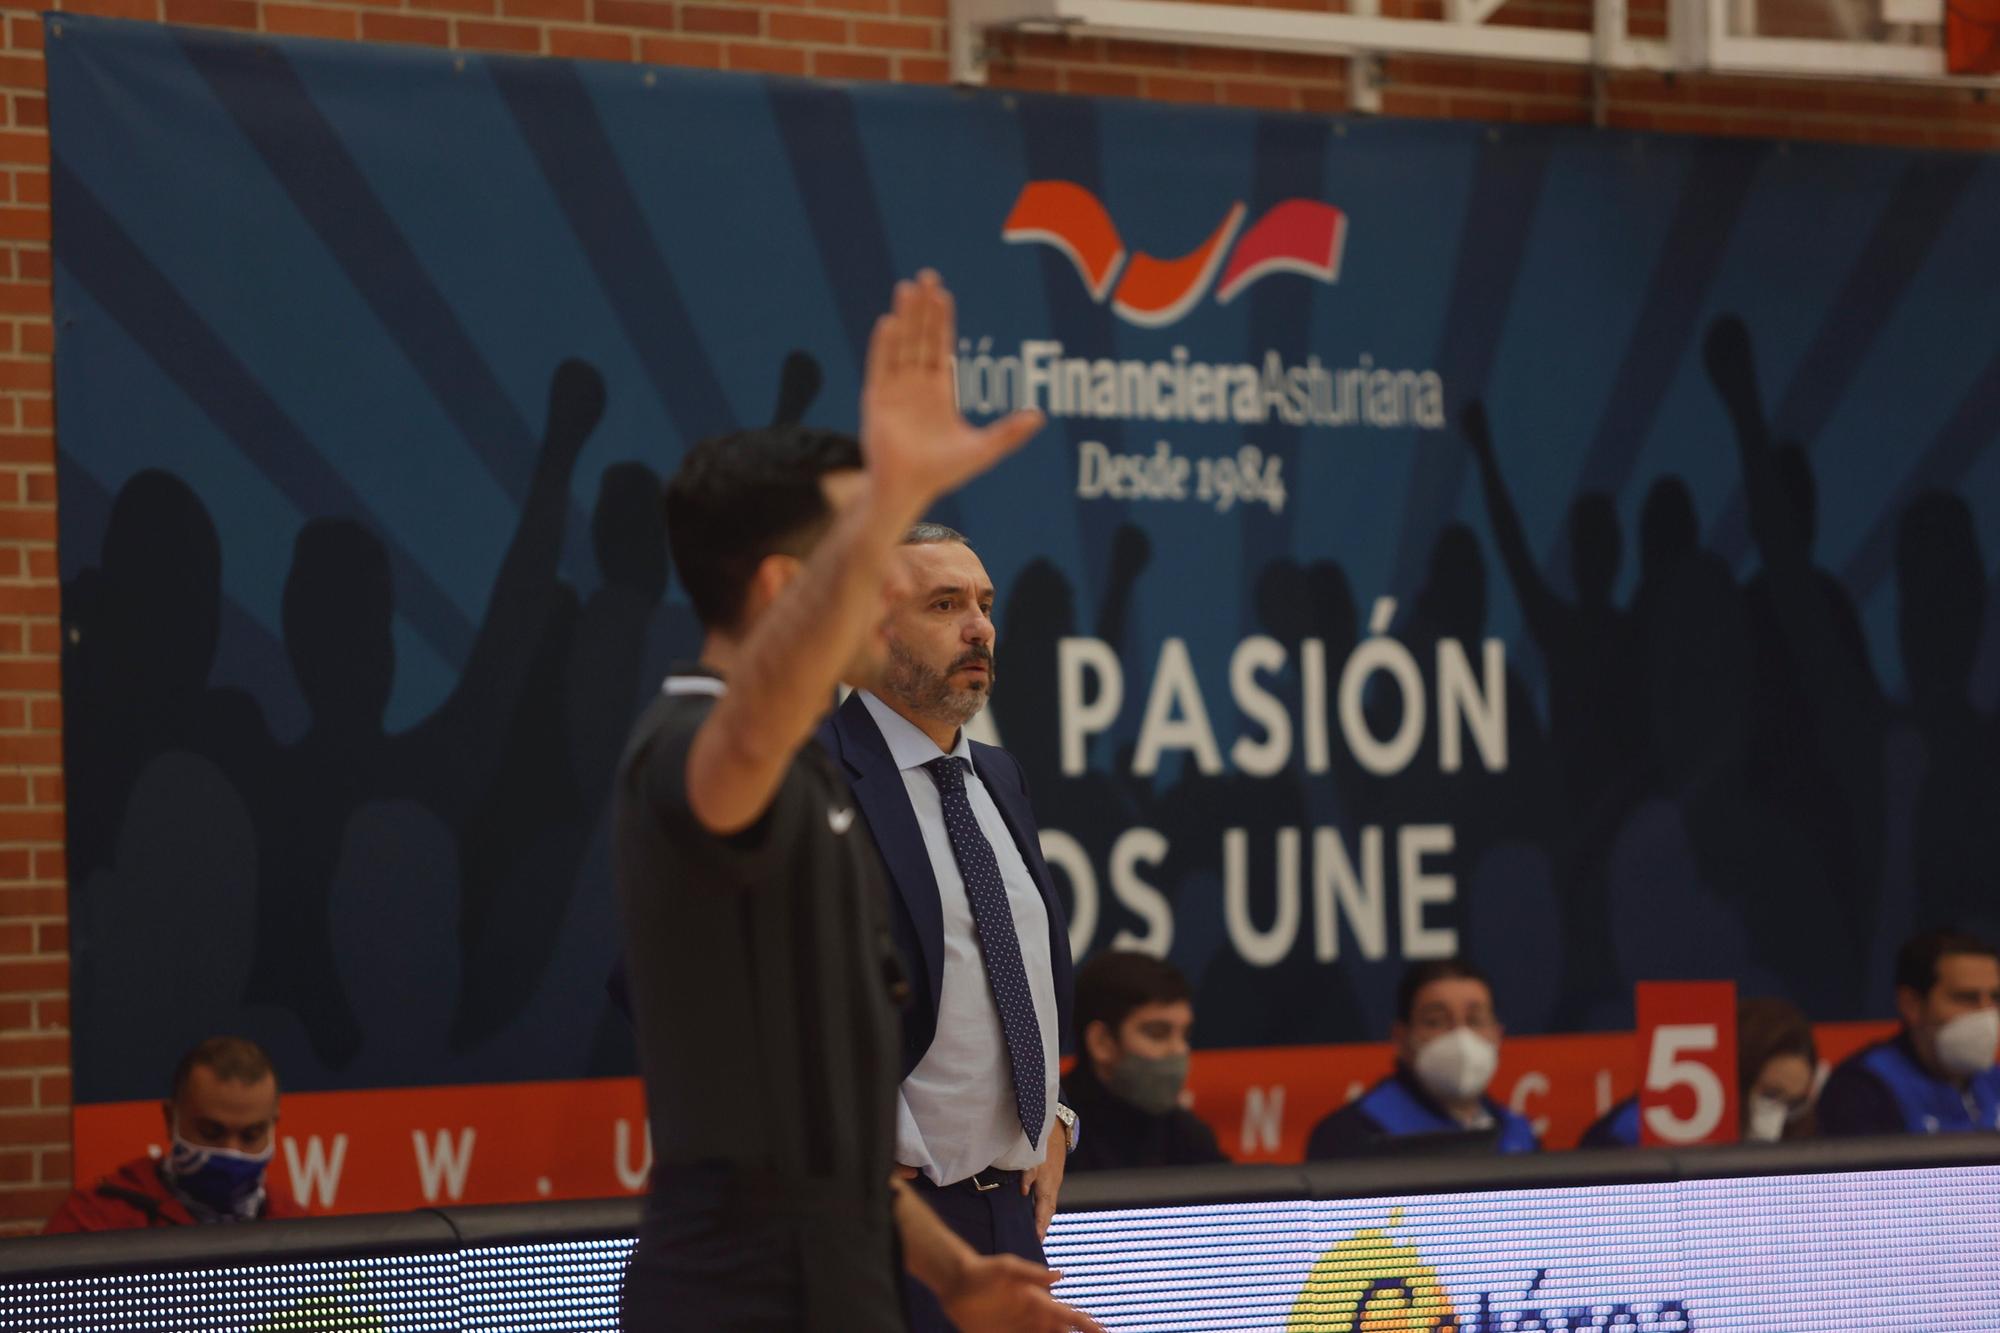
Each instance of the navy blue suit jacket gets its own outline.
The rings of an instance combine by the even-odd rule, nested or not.
[[[934,1039],[941,992],[944,950],[942,900],[928,852],[902,776],[879,729],[859,694],[854,694],[822,724],[818,740],[847,779],[893,883],[890,923],[911,982],[911,1000],[903,1015],[903,1078],[915,1070]],[[1072,992],[1072,963],[1065,914],[1039,846],[1039,837],[1020,764],[1006,751],[974,741],[970,745],[975,770],[993,798],[1042,897],[1049,924],[1049,944],[1057,1006],[1058,1043],[1069,1033]]]

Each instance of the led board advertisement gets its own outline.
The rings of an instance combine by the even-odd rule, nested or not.
[[[1414,1333],[1562,1333],[1622,1329],[1685,1333],[1695,1330],[1990,1329],[1994,1277],[2000,1240],[1990,1225],[1990,1199],[2000,1168],[1962,1168],[1946,1171],[1869,1172],[1342,1201],[1065,1215],[1049,1246],[1050,1261],[1067,1275],[1061,1292],[1110,1327],[1165,1330],[1254,1329],[1355,1333],[1375,1329]]]
[[[1056,1292],[1114,1330],[1268,1330],[1272,1333],[1704,1333],[1870,1329],[1962,1333],[1992,1329],[1993,1273],[2000,1270],[2000,1237],[1989,1220],[2000,1167],[1963,1167],[1345,1200],[1196,1205],[1057,1214],[1047,1245],[1050,1262],[1066,1275]],[[430,1333],[434,1330],[616,1330],[618,1285],[630,1239],[578,1238],[407,1255],[0,1282],[0,1323],[11,1329],[77,1332],[145,1327],[212,1333],[308,1328],[330,1333]]]
[[[1384,1038],[1406,965],[1463,949],[1491,971],[1510,1035],[1549,1041],[1506,1073],[1559,1141],[1595,1114],[1604,1034],[1630,1030],[1634,981],[1716,979],[1799,1002],[1821,1023],[1883,1017],[1893,945],[1918,922],[1996,923],[2000,512],[2000,271],[1991,263],[2000,163],[1990,157],[1372,120],[807,81],[291,40],[56,15],[47,19],[77,1161],[130,1158],[180,1052],[216,1031],[259,1039],[291,1093],[368,1098],[326,1118],[322,1163],[348,1133],[354,1197],[425,1203],[417,1142],[445,1202],[460,1158],[467,1200],[583,1189],[553,1146],[537,1161],[489,1153],[528,1106],[595,1105],[586,1135],[540,1120],[537,1140],[607,1161],[632,1042],[602,985],[615,956],[605,799],[625,728],[698,629],[663,548],[657,488],[696,438],[776,420],[854,427],[862,347],[896,276],[935,264],[958,294],[960,400],[976,415],[1032,403],[1051,420],[1038,440],[934,514],[969,535],[998,587],[995,703],[980,723],[1022,761],[1079,958],[1113,947],[1162,953],[1193,979],[1203,1046],[1267,1063],[1213,1114],[1268,1123],[1282,1083],[1287,1117],[1339,1103],[1355,1059],[1283,1055]],[[1626,1063],[1602,1103],[1637,1086]]]

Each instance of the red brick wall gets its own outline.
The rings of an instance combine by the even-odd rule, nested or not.
[[[34,1229],[70,1186],[68,1003],[51,343],[47,123],[40,19],[29,9],[6,9],[0,63],[0,1233]],[[285,34],[908,83],[945,83],[945,0],[362,0],[83,0],[58,7],[95,14]],[[1603,89],[1604,124],[1625,129],[1786,137],[1989,150],[2000,148],[2000,106],[1971,91],[1618,74]],[[1001,43],[991,76],[996,87],[1332,113],[1348,105],[1343,60],[1031,36]],[[1385,114],[1589,125],[1597,108],[1586,72],[1428,59],[1386,61]],[[1582,0],[1510,0],[1499,21],[1534,26],[1585,27],[1588,11]],[[1662,31],[1663,0],[1633,4],[1635,36]],[[1382,13],[1435,16],[1440,0],[1384,0]],[[1276,0],[1288,8],[1328,9],[1334,0]]]
[[[52,1211],[70,1177],[68,949],[63,838],[63,790],[52,390],[47,145],[40,20],[32,11],[12,10],[0,16],[5,42],[0,54],[0,1227]]]

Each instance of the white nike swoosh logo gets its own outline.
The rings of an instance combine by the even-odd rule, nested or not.
[[[836,810],[830,809],[827,814],[828,823],[832,832],[837,835],[841,835],[847,832],[855,819],[856,811],[853,807]]]

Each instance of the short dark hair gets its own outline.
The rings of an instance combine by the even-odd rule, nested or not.
[[[1404,972],[1397,989],[1397,1020],[1407,1024],[1411,1018],[1417,995],[1426,987],[1440,980],[1464,979],[1478,982],[1486,987],[1490,995],[1493,988],[1486,974],[1462,956],[1421,962],[1413,965]]]
[[[185,1054],[175,1068],[171,1085],[171,1097],[177,1101],[183,1093],[195,1067],[206,1067],[222,1080],[255,1085],[270,1077],[276,1081],[275,1069],[265,1052],[251,1040],[232,1036],[216,1036],[203,1041]]]
[[[1084,1035],[1092,1022],[1103,1021],[1115,1034],[1132,1012],[1147,1005],[1192,1001],[1193,991],[1186,977],[1171,964],[1148,954],[1132,951],[1110,951],[1097,955],[1077,970],[1074,982],[1074,1027],[1079,1055],[1084,1052]]]
[[[942,523],[923,521],[912,526],[905,534],[902,540],[903,545],[956,544],[970,546],[969,540],[960,532]]]
[[[849,435],[795,426],[772,426],[709,438],[693,446],[666,487],[664,504],[671,558],[704,628],[731,629],[740,622],[745,594],[761,561],[773,554],[807,555],[823,534],[832,516],[820,483],[825,474],[863,467],[859,442]]]
[[[1964,955],[2000,959],[2000,952],[1982,939],[1954,929],[1937,929],[1922,933],[1908,940],[1898,952],[1894,976],[1897,989],[1908,989],[1926,996],[1937,984],[1938,965],[1944,957]]]

